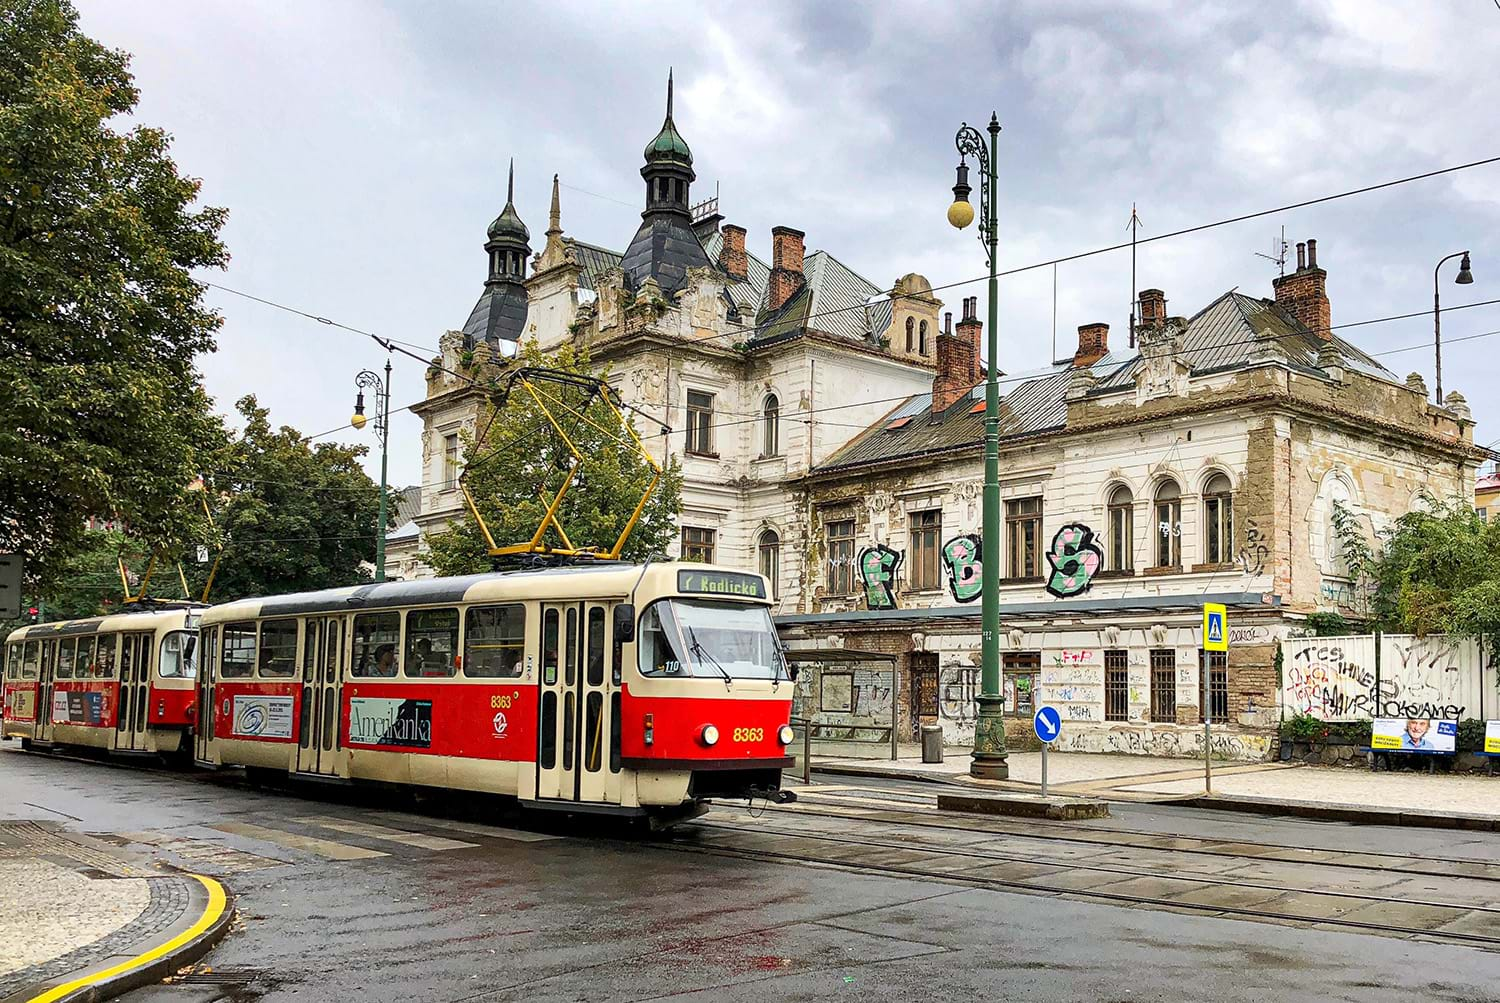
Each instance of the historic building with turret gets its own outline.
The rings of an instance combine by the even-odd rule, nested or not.
[[[932,385],[941,304],[919,274],[879,284],[856,273],[826,250],[807,251],[805,232],[786,225],[771,228],[769,262],[747,250],[747,228],[726,222],[715,199],[693,201],[694,156],[676,122],[669,80],[665,119],[643,152],[641,224],[622,246],[606,236],[595,244],[565,234],[556,175],[544,245],[534,256],[528,229],[514,208],[514,173],[504,209],[487,230],[485,285],[464,326],[441,337],[441,355],[428,373],[426,399],[412,409],[423,419],[423,492],[417,526],[423,534],[439,531],[464,512],[456,480],[463,467],[461,430],[474,428],[487,394],[470,376],[493,371],[532,338],[544,351],[568,344],[587,348],[626,400],[651,417],[637,427],[657,460],[677,459],[685,473],[681,525],[673,555],[760,570],[770,578],[785,611],[799,608],[805,564],[811,544],[792,485],[900,400]],[[420,538],[408,534],[389,562],[392,574],[422,575]]]

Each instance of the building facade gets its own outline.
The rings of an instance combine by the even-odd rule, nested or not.
[[[489,276],[464,328],[446,333],[427,376],[426,399],[412,409],[423,419],[423,493],[416,524],[422,536],[440,531],[465,511],[457,480],[463,468],[463,437],[487,411],[489,379],[500,374],[521,343],[533,341],[545,352],[566,345],[585,348],[627,402],[649,417],[637,429],[657,460],[677,459],[684,473],[682,527],[672,555],[761,570],[772,580],[783,609],[796,610],[801,601],[807,538],[794,484],[889,409],[890,403],[930,387],[935,369],[939,303],[924,277],[910,273],[897,281],[895,298],[824,250],[807,251],[804,232],[783,225],[772,228],[770,261],[749,253],[746,228],[726,223],[715,200],[692,202],[693,157],[675,122],[669,82],[667,115],[643,156],[644,206],[641,224],[621,252],[570,237],[563,231],[558,179],[554,176],[545,246],[534,255],[511,193],[485,244]],[[403,566],[417,575],[431,574],[407,560]]]
[[[1276,280],[1273,299],[1227,292],[1188,318],[1169,316],[1161,290],[1142,291],[1135,352],[1112,353],[1106,324],[1081,326],[1075,355],[1037,372],[1003,377],[1001,419],[1003,686],[1016,738],[1028,733],[1036,705],[1057,706],[1065,721],[1062,749],[1201,755],[1204,709],[1217,725],[1214,752],[1232,759],[1267,755],[1278,718],[1277,642],[1315,611],[1359,614],[1359,600],[1342,557],[1341,534],[1373,535],[1427,495],[1468,497],[1485,451],[1474,446],[1469,408],[1456,391],[1434,406],[1419,375],[1400,379],[1332,330],[1325,275],[1308,240],[1296,271]],[[940,723],[951,743],[971,742],[979,668],[979,581],[992,570],[980,565],[984,385],[974,386],[980,329],[971,300],[959,326],[939,336],[933,387],[903,403],[811,471],[801,482],[803,519],[816,572],[805,577],[801,612],[780,619],[792,647],[866,649],[897,658],[894,692],[881,694],[906,737],[923,722]],[[1206,601],[1229,606],[1231,646],[1227,655],[1202,653],[1201,610]]]

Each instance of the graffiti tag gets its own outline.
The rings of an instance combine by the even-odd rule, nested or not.
[[[896,572],[901,563],[901,554],[882,544],[878,544],[860,551],[858,562],[867,600],[867,607],[872,610],[896,609],[896,602],[893,588]]]
[[[950,589],[956,601],[963,603],[971,602],[980,597],[982,578],[982,550],[980,537],[974,533],[953,537],[944,544],[940,553]]]
[[[1046,557],[1053,570],[1045,586],[1047,592],[1058,597],[1068,597],[1080,594],[1091,588],[1094,576],[1102,566],[1103,556],[1102,548],[1094,541],[1094,533],[1089,527],[1075,522],[1063,526],[1056,532]]]

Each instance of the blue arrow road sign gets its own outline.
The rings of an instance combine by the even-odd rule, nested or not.
[[[1048,706],[1042,706],[1036,710],[1033,723],[1035,733],[1041,741],[1050,743],[1058,738],[1060,734],[1061,722],[1060,714],[1055,708]]]

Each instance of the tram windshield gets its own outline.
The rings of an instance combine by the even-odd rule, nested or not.
[[[788,679],[769,612],[765,607],[691,599],[673,599],[654,602],[642,616],[638,660],[641,673],[648,676],[685,676],[727,679]]]

